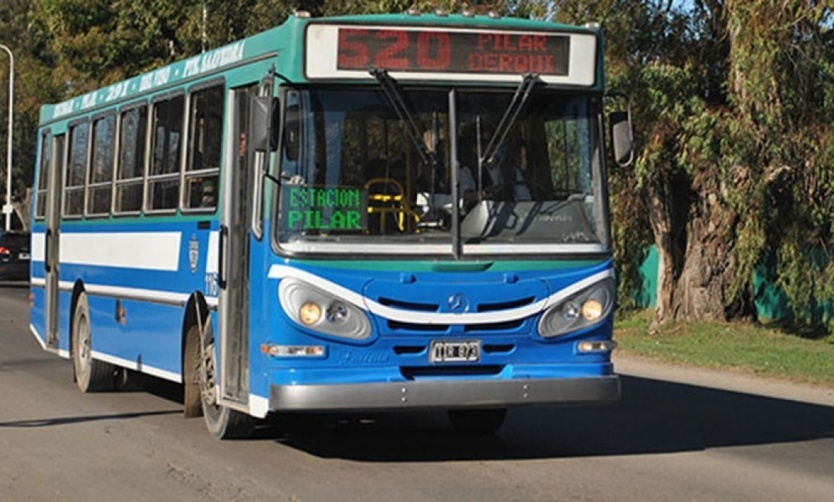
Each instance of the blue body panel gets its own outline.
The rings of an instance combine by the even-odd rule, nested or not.
[[[577,354],[577,341],[611,341],[614,316],[609,316],[595,326],[553,339],[545,339],[538,334],[537,326],[541,313],[517,321],[485,325],[445,324],[431,326],[393,322],[372,313],[373,335],[361,342],[343,340],[304,328],[292,321],[279,305],[278,293],[279,280],[269,279],[264,296],[252,293],[255,298],[267,298],[268,326],[262,321],[252,322],[250,362],[253,375],[264,375],[268,378],[251,378],[251,393],[266,397],[270,385],[319,385],[402,382],[420,379],[484,379],[589,378],[613,375],[609,353]],[[513,262],[504,263],[501,271],[464,272],[384,271],[351,267],[344,269],[323,264],[296,263],[286,259],[282,263],[324,278],[376,302],[383,296],[423,310],[435,306],[439,314],[451,312],[447,299],[453,294],[463,295],[468,301],[471,312],[484,305],[497,309],[504,305],[513,306],[521,302],[535,303],[584,279],[611,270],[612,262],[608,260],[565,268],[564,262],[550,270],[522,270],[530,262],[518,262],[519,271],[511,272]],[[428,358],[428,347],[433,340],[476,340],[481,340],[483,351],[478,364],[431,364]],[[260,352],[262,343],[289,345],[325,345],[325,355],[320,358],[275,359]]]
[[[114,220],[92,224],[66,224],[61,229],[62,239],[78,237],[96,242],[96,237],[107,239],[134,233],[146,235],[167,235],[169,241],[178,241],[177,256],[168,260],[172,265],[165,270],[64,261],[60,264],[59,323],[59,351],[69,353],[70,347],[69,338],[74,290],[80,286],[87,294],[95,353],[113,362],[178,381],[181,370],[182,331],[185,304],[193,293],[204,295],[211,301],[213,292],[206,278],[212,268],[208,261],[211,234],[219,228],[216,221],[199,230],[197,220],[147,224],[135,223],[126,224]],[[33,303],[31,311],[32,328],[45,344],[45,291],[44,287],[32,287]],[[35,285],[45,279],[43,261],[35,261],[32,268],[32,280]],[[34,225],[32,232],[34,236],[43,236],[43,225]],[[149,238],[147,244],[147,253],[151,253],[158,244]],[[196,261],[192,267],[190,250],[195,250]]]

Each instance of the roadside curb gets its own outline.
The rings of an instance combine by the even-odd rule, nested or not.
[[[820,385],[804,384],[773,379],[739,371],[714,369],[675,365],[617,351],[613,357],[615,372],[622,375],[674,382],[768,397],[834,407],[834,388]]]

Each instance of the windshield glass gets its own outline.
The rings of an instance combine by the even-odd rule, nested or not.
[[[393,104],[391,95],[380,89],[291,90],[285,96],[286,111],[281,154],[281,188],[277,221],[278,242],[286,251],[362,254],[452,254],[454,233],[459,231],[464,255],[604,252],[608,249],[600,158],[598,106],[589,96],[570,96],[534,90],[516,117],[504,117],[514,97],[513,90],[482,92],[457,90],[451,100],[448,90],[405,90],[401,95],[406,110]],[[457,169],[458,191],[452,190],[453,168]],[[455,213],[461,220],[452,223]]]

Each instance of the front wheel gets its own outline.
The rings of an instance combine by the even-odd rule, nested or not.
[[[449,420],[454,430],[459,433],[469,435],[483,435],[495,433],[500,429],[504,422],[507,411],[504,407],[497,409],[475,409],[449,410],[447,413]]]
[[[92,349],[92,337],[87,296],[82,292],[77,300],[73,316],[72,331],[71,335],[72,339],[71,346],[74,378],[80,390],[85,393],[99,391],[114,390],[116,383],[116,367],[110,364],[93,358]]]
[[[250,437],[254,433],[255,419],[249,415],[245,414],[222,405],[217,402],[217,379],[215,348],[211,325],[208,324],[204,333],[199,333],[199,328],[195,325],[190,329],[197,331],[188,334],[191,336],[198,336],[200,341],[200,357],[199,382],[202,413],[208,430],[215,437],[219,439],[241,439]]]

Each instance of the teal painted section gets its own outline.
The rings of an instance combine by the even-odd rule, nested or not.
[[[410,273],[421,272],[460,272],[458,273],[487,271],[494,272],[518,272],[564,270],[599,266],[606,262],[606,258],[599,260],[574,260],[540,261],[515,260],[511,261],[476,261],[444,262],[415,260],[405,261],[396,260],[386,261],[353,260],[349,261],[293,260],[295,264],[339,270],[370,270],[384,272],[406,272]]]
[[[649,250],[646,258],[639,269],[642,288],[638,291],[633,292],[632,296],[637,306],[643,308],[656,308],[657,286],[657,273],[659,261],[658,255],[656,247],[652,246]]]
[[[348,16],[309,19],[290,17],[282,25],[230,44],[119,82],[60,103],[43,105],[39,121],[45,125],[57,120],[91,112],[104,107],[126,102],[151,94],[161,93],[168,89],[219,74],[261,59],[273,63],[280,78],[293,83],[301,83],[305,81],[303,74],[304,50],[304,30],[309,23],[330,23],[449,27],[477,29],[498,29],[555,32],[594,33],[600,42],[596,54],[601,55],[603,49],[602,36],[599,27],[580,27],[526,19],[510,18],[493,19],[487,16],[470,16],[454,15],[442,16],[430,15],[412,16],[404,14],[386,14],[382,15]],[[592,90],[602,92],[605,83],[601,57],[596,67],[597,78]]]

